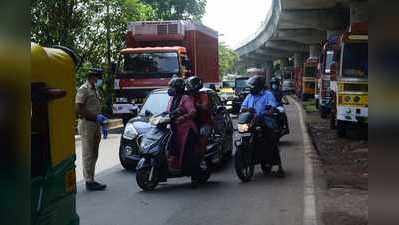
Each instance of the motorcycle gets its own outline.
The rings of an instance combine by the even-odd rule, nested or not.
[[[141,137],[140,144],[140,154],[142,157],[137,166],[136,171],[136,182],[140,188],[146,191],[153,191],[160,182],[166,182],[168,178],[173,178],[191,176],[189,171],[171,169],[168,162],[168,154],[172,146],[171,145],[172,130],[170,128],[170,122],[174,114],[164,113],[150,118],[150,122],[153,127],[151,130]],[[211,168],[212,162],[218,153],[216,148],[212,149],[208,149],[207,153],[203,155],[201,162],[201,174],[199,179],[199,183],[206,183],[211,174]]]
[[[262,169],[263,173],[267,175],[271,173],[272,166],[269,162],[267,152],[265,140],[268,140],[264,136],[265,134],[264,129],[267,129],[264,123],[259,120],[256,116],[255,110],[252,109],[241,113],[238,120],[238,131],[240,139],[235,142],[236,147],[235,160],[235,170],[239,178],[244,182],[249,182],[252,178],[254,174],[254,169],[256,165],[260,164]]]
[[[285,125],[286,122],[285,121],[287,117],[286,114],[285,109],[283,106],[279,106],[275,108],[272,115],[274,119],[277,123],[274,127],[274,129],[273,129],[279,139],[286,135],[290,133],[288,125],[289,124]]]

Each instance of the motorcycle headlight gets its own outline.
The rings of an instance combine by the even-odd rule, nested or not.
[[[240,133],[244,133],[249,131],[249,124],[238,124],[238,130]]]
[[[130,123],[126,125],[123,135],[123,139],[124,138],[128,140],[132,140],[135,139],[138,135],[138,133],[136,129],[134,128],[133,124]]]

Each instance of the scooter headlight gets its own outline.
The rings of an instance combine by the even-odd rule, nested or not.
[[[135,139],[138,135],[138,133],[136,129],[134,128],[133,124],[130,123],[126,125],[123,135],[123,139],[124,138],[128,140],[132,140]]]
[[[249,131],[249,124],[238,124],[238,130],[240,133],[244,133]]]

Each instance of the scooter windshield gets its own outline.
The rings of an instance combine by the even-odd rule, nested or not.
[[[157,127],[153,127],[144,135],[140,145],[140,149],[142,154],[146,155],[150,154],[152,155],[157,154],[161,151],[164,146],[164,141],[168,134],[168,131],[166,131]]]

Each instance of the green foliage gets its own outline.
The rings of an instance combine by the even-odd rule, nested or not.
[[[219,46],[219,65],[221,78],[229,73],[237,73],[238,67],[238,54],[236,53],[231,49],[227,47],[224,43],[220,43]]]
[[[172,20],[185,19],[189,19],[197,21],[200,21],[205,13],[206,5],[208,0],[144,0],[142,1],[150,5],[155,9],[156,17],[159,20]]]

